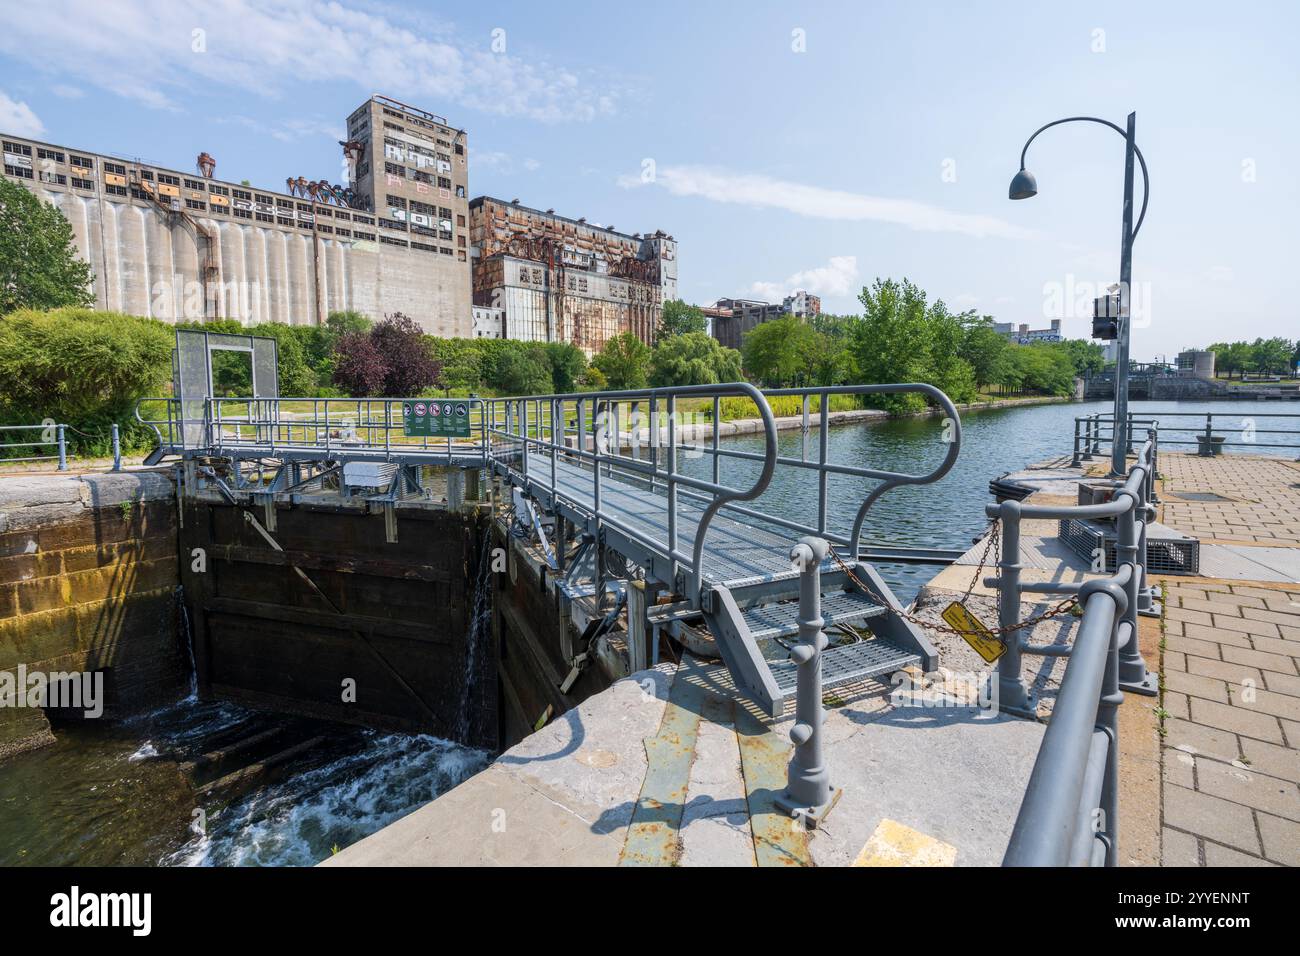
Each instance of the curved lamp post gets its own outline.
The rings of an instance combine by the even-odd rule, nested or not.
[[[1030,136],[1022,150],[1019,170],[1012,179],[1009,189],[1009,198],[1013,200],[1029,199],[1038,194],[1036,178],[1025,167],[1025,156],[1030,145],[1037,136],[1051,127],[1072,122],[1092,122],[1111,128],[1126,139],[1126,153],[1120,269],[1120,306],[1116,341],[1117,356],[1111,474],[1118,478],[1126,473],[1126,452],[1129,446],[1128,411],[1128,375],[1130,335],[1130,297],[1132,245],[1145,217],[1149,196],[1149,179],[1146,163],[1135,143],[1135,112],[1127,116],[1127,129],[1101,118],[1085,116],[1066,117],[1045,124]],[[1140,165],[1143,177],[1144,193],[1141,209],[1135,225],[1133,221],[1133,188],[1135,155]]]

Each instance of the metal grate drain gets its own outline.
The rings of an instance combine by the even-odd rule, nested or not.
[[[1166,496],[1173,497],[1181,500],[1203,502],[1229,502],[1234,500],[1212,492],[1171,491],[1165,491]]]

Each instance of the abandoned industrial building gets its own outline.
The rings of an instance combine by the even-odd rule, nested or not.
[[[140,161],[3,134],[4,173],[59,209],[70,221],[78,252],[92,266],[95,307],[175,322],[222,318],[252,323],[319,324],[333,311],[354,310],[375,319],[399,311],[415,319],[427,333],[445,337],[491,337],[575,343],[590,354],[618,332],[631,331],[649,343],[664,300],[676,296],[676,242],[667,234],[632,235],[485,197],[469,202],[467,136],[442,117],[375,93],[348,117],[343,151],[349,180],[346,186],[288,176],[283,192],[215,178],[215,159],[202,152],[191,174]]]
[[[479,197],[470,202],[470,235],[474,258],[473,288],[474,304],[502,309],[505,337],[516,340],[571,342],[589,353],[599,350],[609,338],[628,331],[651,343],[664,301],[677,297],[677,257],[675,240],[661,231],[645,236],[618,232],[614,229],[536,209],[489,197]]]

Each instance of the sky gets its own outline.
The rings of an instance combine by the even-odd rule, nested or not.
[[[1012,203],[1006,193],[1025,141],[1038,126],[1061,117],[1091,114],[1122,125],[1131,110],[1152,181],[1149,212],[1133,247],[1134,357],[1147,361],[1226,339],[1300,335],[1297,225],[1300,151],[1300,3],[1235,3],[747,2],[394,4],[364,0],[225,0],[105,3],[99,0],[0,1],[0,130],[189,171],[201,150],[217,158],[216,177],[281,189],[287,176],[343,180],[340,140],[346,116],[375,91],[427,109],[468,132],[470,195],[494,195],[635,233],[663,229],[679,241],[680,296],[701,305],[725,296],[776,299],[800,287],[822,296],[825,312],[856,313],[860,290],[878,277],[908,278],[951,307],[1037,328],[1061,317],[1066,336],[1088,336],[1092,298],[1119,277],[1124,139],[1097,123],[1071,123],[1048,130],[1033,143],[1025,163],[1038,179],[1039,196]]]

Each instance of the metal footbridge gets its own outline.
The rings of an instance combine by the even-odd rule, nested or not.
[[[187,466],[187,485],[214,487],[231,500],[271,504],[276,496],[326,488],[373,502],[389,516],[402,501],[423,498],[432,471],[494,475],[510,491],[517,515],[535,530],[556,574],[574,579],[570,545],[576,541],[593,556],[589,593],[598,605],[610,581],[644,581],[647,622],[652,629],[707,626],[740,691],[770,714],[779,714],[795,689],[795,669],[789,653],[798,629],[799,569],[790,566],[791,541],[804,534],[823,538],[839,549],[821,565],[822,614],[833,645],[822,657],[825,686],[833,688],[915,666],[934,671],[938,655],[923,633],[903,617],[901,606],[862,550],[863,529],[871,506],[890,489],[934,482],[948,472],[960,451],[961,428],[958,412],[944,393],[921,383],[762,391],[745,383],[504,398],[433,398],[298,399],[276,396],[274,354],[255,354],[267,340],[193,332],[205,340],[178,344],[176,397],[141,400],[136,416],[155,431],[159,444],[146,463],[178,455]],[[916,393],[936,407],[934,465],[919,475],[882,469],[856,459],[863,451],[830,427],[833,397]],[[253,397],[232,399],[212,396],[212,355],[222,349],[253,352]],[[463,414],[468,426],[455,437],[410,435],[410,410],[435,405]],[[770,403],[777,398],[800,409],[794,429],[780,431]],[[723,409],[748,420],[753,430],[721,442]],[[908,555],[896,548],[881,551],[891,560]]]

